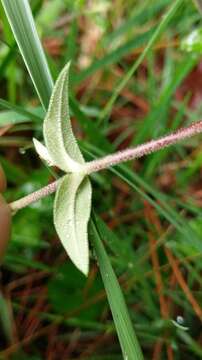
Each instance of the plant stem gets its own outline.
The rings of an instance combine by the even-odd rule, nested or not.
[[[117,164],[137,158],[139,158],[143,156],[154,152],[167,147],[180,141],[202,132],[202,121],[193,124],[187,127],[179,129],[175,132],[160,138],[156,140],[152,140],[146,143],[140,145],[134,148],[129,148],[104,157],[103,158],[86,163],[86,168],[87,174],[89,174],[108,168]]]
[[[190,126],[180,129],[175,132],[160,138],[156,140],[152,140],[148,142],[138,146],[134,148],[129,148],[106,156],[100,159],[91,161],[86,163],[85,168],[85,174],[90,176],[90,174],[110,167],[120,163],[138,158],[169,146],[197,134],[202,132],[202,121],[198,122],[190,125]],[[46,196],[55,192],[60,180],[57,180],[39,190],[28,195],[14,202],[10,203],[11,208],[14,212],[31,204]]]
[[[48,195],[53,193],[56,191],[59,181],[60,180],[57,180],[40,189],[24,197],[9,204],[11,208],[12,211],[15,212],[35,202],[44,197],[48,196]]]

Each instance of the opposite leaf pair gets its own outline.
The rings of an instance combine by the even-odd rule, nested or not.
[[[68,94],[68,88],[69,70],[70,64],[68,63],[61,72],[54,87],[50,101],[47,114],[44,121],[43,132],[46,147],[39,142],[38,140],[34,139],[34,145],[40,157],[47,161],[50,166],[56,166],[67,173],[59,182],[55,198],[54,207],[54,224],[59,237],[64,247],[74,264],[86,275],[88,274],[89,262],[89,252],[87,230],[91,207],[91,197],[92,191],[90,182],[85,173],[85,162],[78,146],[72,130],[69,113]]]

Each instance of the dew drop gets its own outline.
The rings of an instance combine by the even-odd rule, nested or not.
[[[20,154],[24,155],[26,152],[25,148],[20,148],[19,151]]]
[[[181,316],[177,316],[176,320],[179,325],[183,325],[184,323],[184,318]]]

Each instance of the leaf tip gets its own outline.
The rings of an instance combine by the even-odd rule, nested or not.
[[[54,166],[54,164],[50,155],[46,147],[39,141],[35,138],[33,138],[33,142],[35,149],[37,153],[41,159],[46,161],[47,162],[49,166]]]
[[[71,61],[72,60],[68,61],[66,65],[64,67],[61,72],[61,77],[63,73],[64,75],[65,73],[65,77],[68,77],[69,75],[69,73],[71,65]]]
[[[80,266],[76,265],[79,270],[87,277],[89,272],[89,264],[87,263],[88,264],[83,265],[85,264],[83,264],[78,265]]]

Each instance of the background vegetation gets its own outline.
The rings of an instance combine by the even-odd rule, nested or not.
[[[117,84],[131,67],[150,39],[162,16],[167,10],[171,2],[166,0],[106,1],[102,0],[82,1],[58,0],[46,1],[36,0],[31,3],[38,31],[47,55],[50,68],[54,79],[68,60],[72,60],[70,92],[71,96],[72,122],[84,156],[88,160],[116,150],[135,145],[201,119],[201,68],[200,54],[187,53],[180,46],[182,40],[194,29],[200,27],[201,15],[192,1],[184,1],[155,45],[129,82],[125,86],[108,116],[103,109],[115,91]],[[202,315],[201,271],[202,229],[201,210],[202,200],[201,183],[202,179],[201,166],[202,161],[200,135],[183,144],[164,150],[140,160],[92,176],[94,191],[93,203],[98,215],[97,226],[114,269],[120,281],[135,328],[146,359],[198,359],[202,357],[201,343],[202,339],[201,327]],[[123,359],[93,250],[90,275],[87,279],[77,271],[68,259],[57,237],[52,224],[52,212],[53,198],[50,196],[17,213],[13,220],[12,236],[1,271],[0,314],[0,358],[5,359]],[[6,195],[7,201],[13,201],[45,185],[56,176],[39,159],[33,147],[32,138],[42,139],[41,117],[45,116],[24,65],[1,5],[0,9],[1,33],[0,56],[0,98],[0,130],[1,162],[7,175],[9,187]]]

